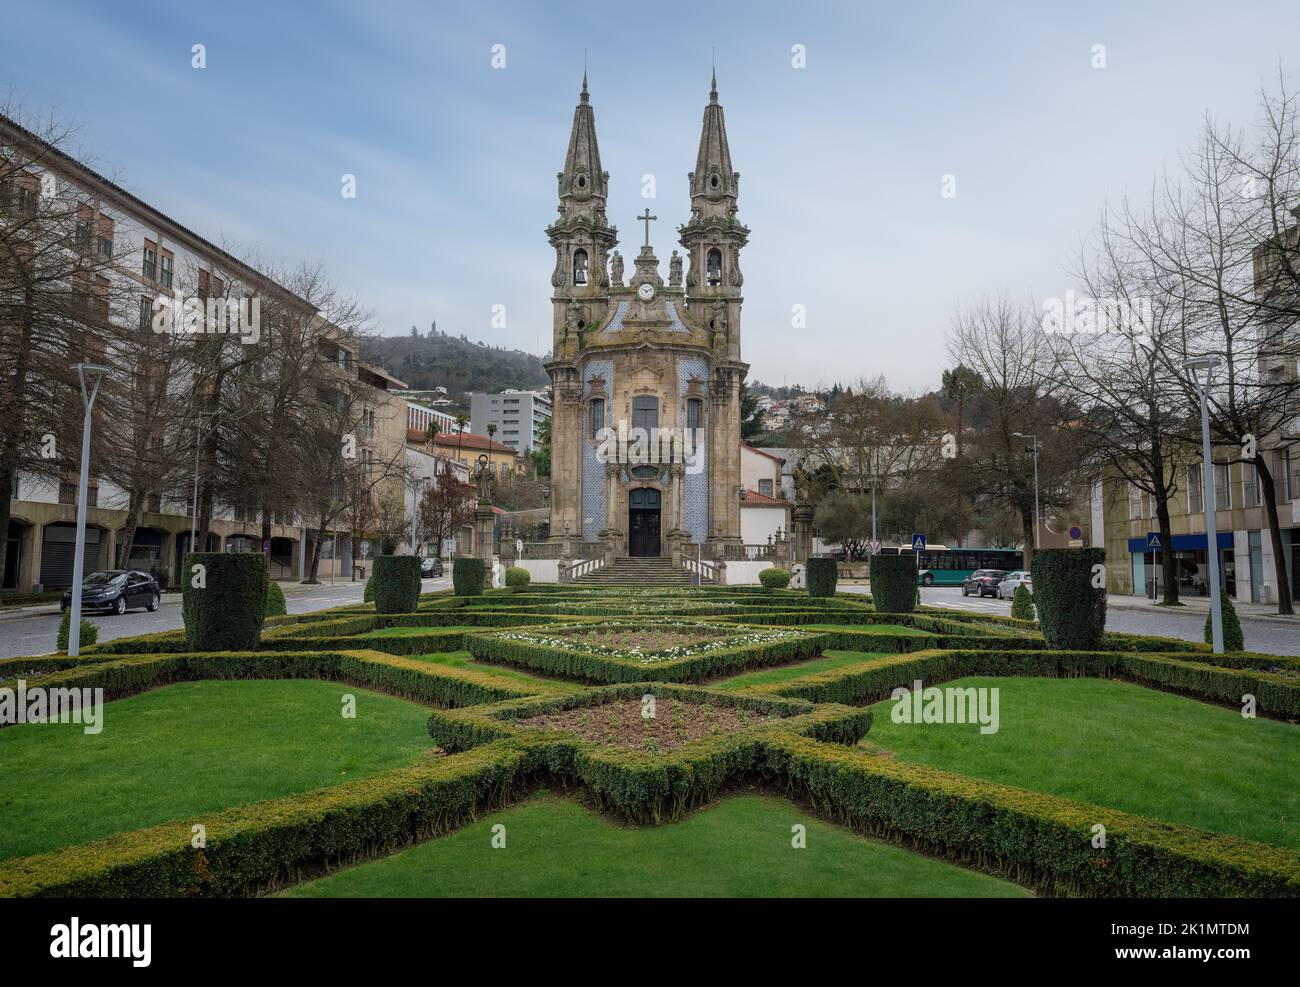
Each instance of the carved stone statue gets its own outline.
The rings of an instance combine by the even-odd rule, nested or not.
[[[795,490],[796,503],[803,505],[809,503],[811,499],[813,478],[800,461],[795,467],[792,474]]]
[[[478,506],[490,506],[494,498],[495,480],[488,457],[484,454],[478,457],[477,464],[477,469],[474,477],[477,490]]]
[[[675,249],[670,257],[668,282],[671,287],[680,287],[682,279],[682,259]]]
[[[726,303],[721,299],[716,299],[713,304],[711,312],[710,325],[712,332],[711,342],[716,346],[724,346],[729,340],[729,327],[726,309]]]
[[[612,253],[611,264],[612,285],[618,287],[623,287],[624,271],[624,262],[620,253],[616,250]]]

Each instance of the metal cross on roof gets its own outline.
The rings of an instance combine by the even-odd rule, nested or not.
[[[646,225],[645,238],[645,246],[650,247],[649,236],[649,222],[657,220],[657,216],[650,215],[648,207],[645,210],[643,215],[637,217],[639,221],[643,221]]]

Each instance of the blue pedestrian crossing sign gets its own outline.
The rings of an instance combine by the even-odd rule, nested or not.
[[[1149,533],[1146,546],[1149,551],[1158,551],[1162,550],[1162,545],[1159,533]]]
[[[927,543],[926,536],[922,533],[914,533],[912,537],[912,550],[919,553],[925,551]]]

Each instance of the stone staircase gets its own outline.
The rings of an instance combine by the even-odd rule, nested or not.
[[[614,562],[574,579],[574,585],[591,586],[601,585],[634,587],[657,586],[680,586],[689,587],[694,585],[694,574],[684,568],[674,566],[670,557],[651,558],[622,556],[615,558]],[[701,580],[701,585],[712,585],[712,580],[706,578]]]

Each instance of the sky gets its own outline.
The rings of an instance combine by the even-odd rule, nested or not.
[[[948,361],[944,339],[955,313],[992,294],[1038,302],[1077,287],[1071,263],[1106,204],[1143,192],[1195,137],[1205,114],[1243,125],[1257,117],[1260,87],[1300,77],[1300,3],[1290,0],[1128,2],[706,2],[613,3],[179,0],[5,0],[0,30],[0,94],[27,114],[76,125],[74,152],[154,206],[238,255],[288,266],[322,261],[340,287],[373,313],[374,330],[406,334],[413,325],[542,354],[550,347],[552,250],[542,232],[556,216],[556,173],[561,169],[585,60],[604,167],[611,173],[608,212],[626,256],[634,255],[644,228],[633,218],[648,206],[659,219],[650,232],[663,272],[690,209],[686,175],[693,167],[714,63],[735,167],[741,174],[739,217],[753,232],[744,253],[743,352],[753,380],[814,386],[884,375],[894,389],[913,394],[935,387]],[[355,175],[356,198],[342,196],[343,175]],[[644,175],[655,175],[655,199],[642,198]],[[192,67],[197,44],[204,45],[206,68]],[[494,306],[504,306],[505,328],[493,327]],[[793,327],[794,306],[802,306],[807,327]]]

